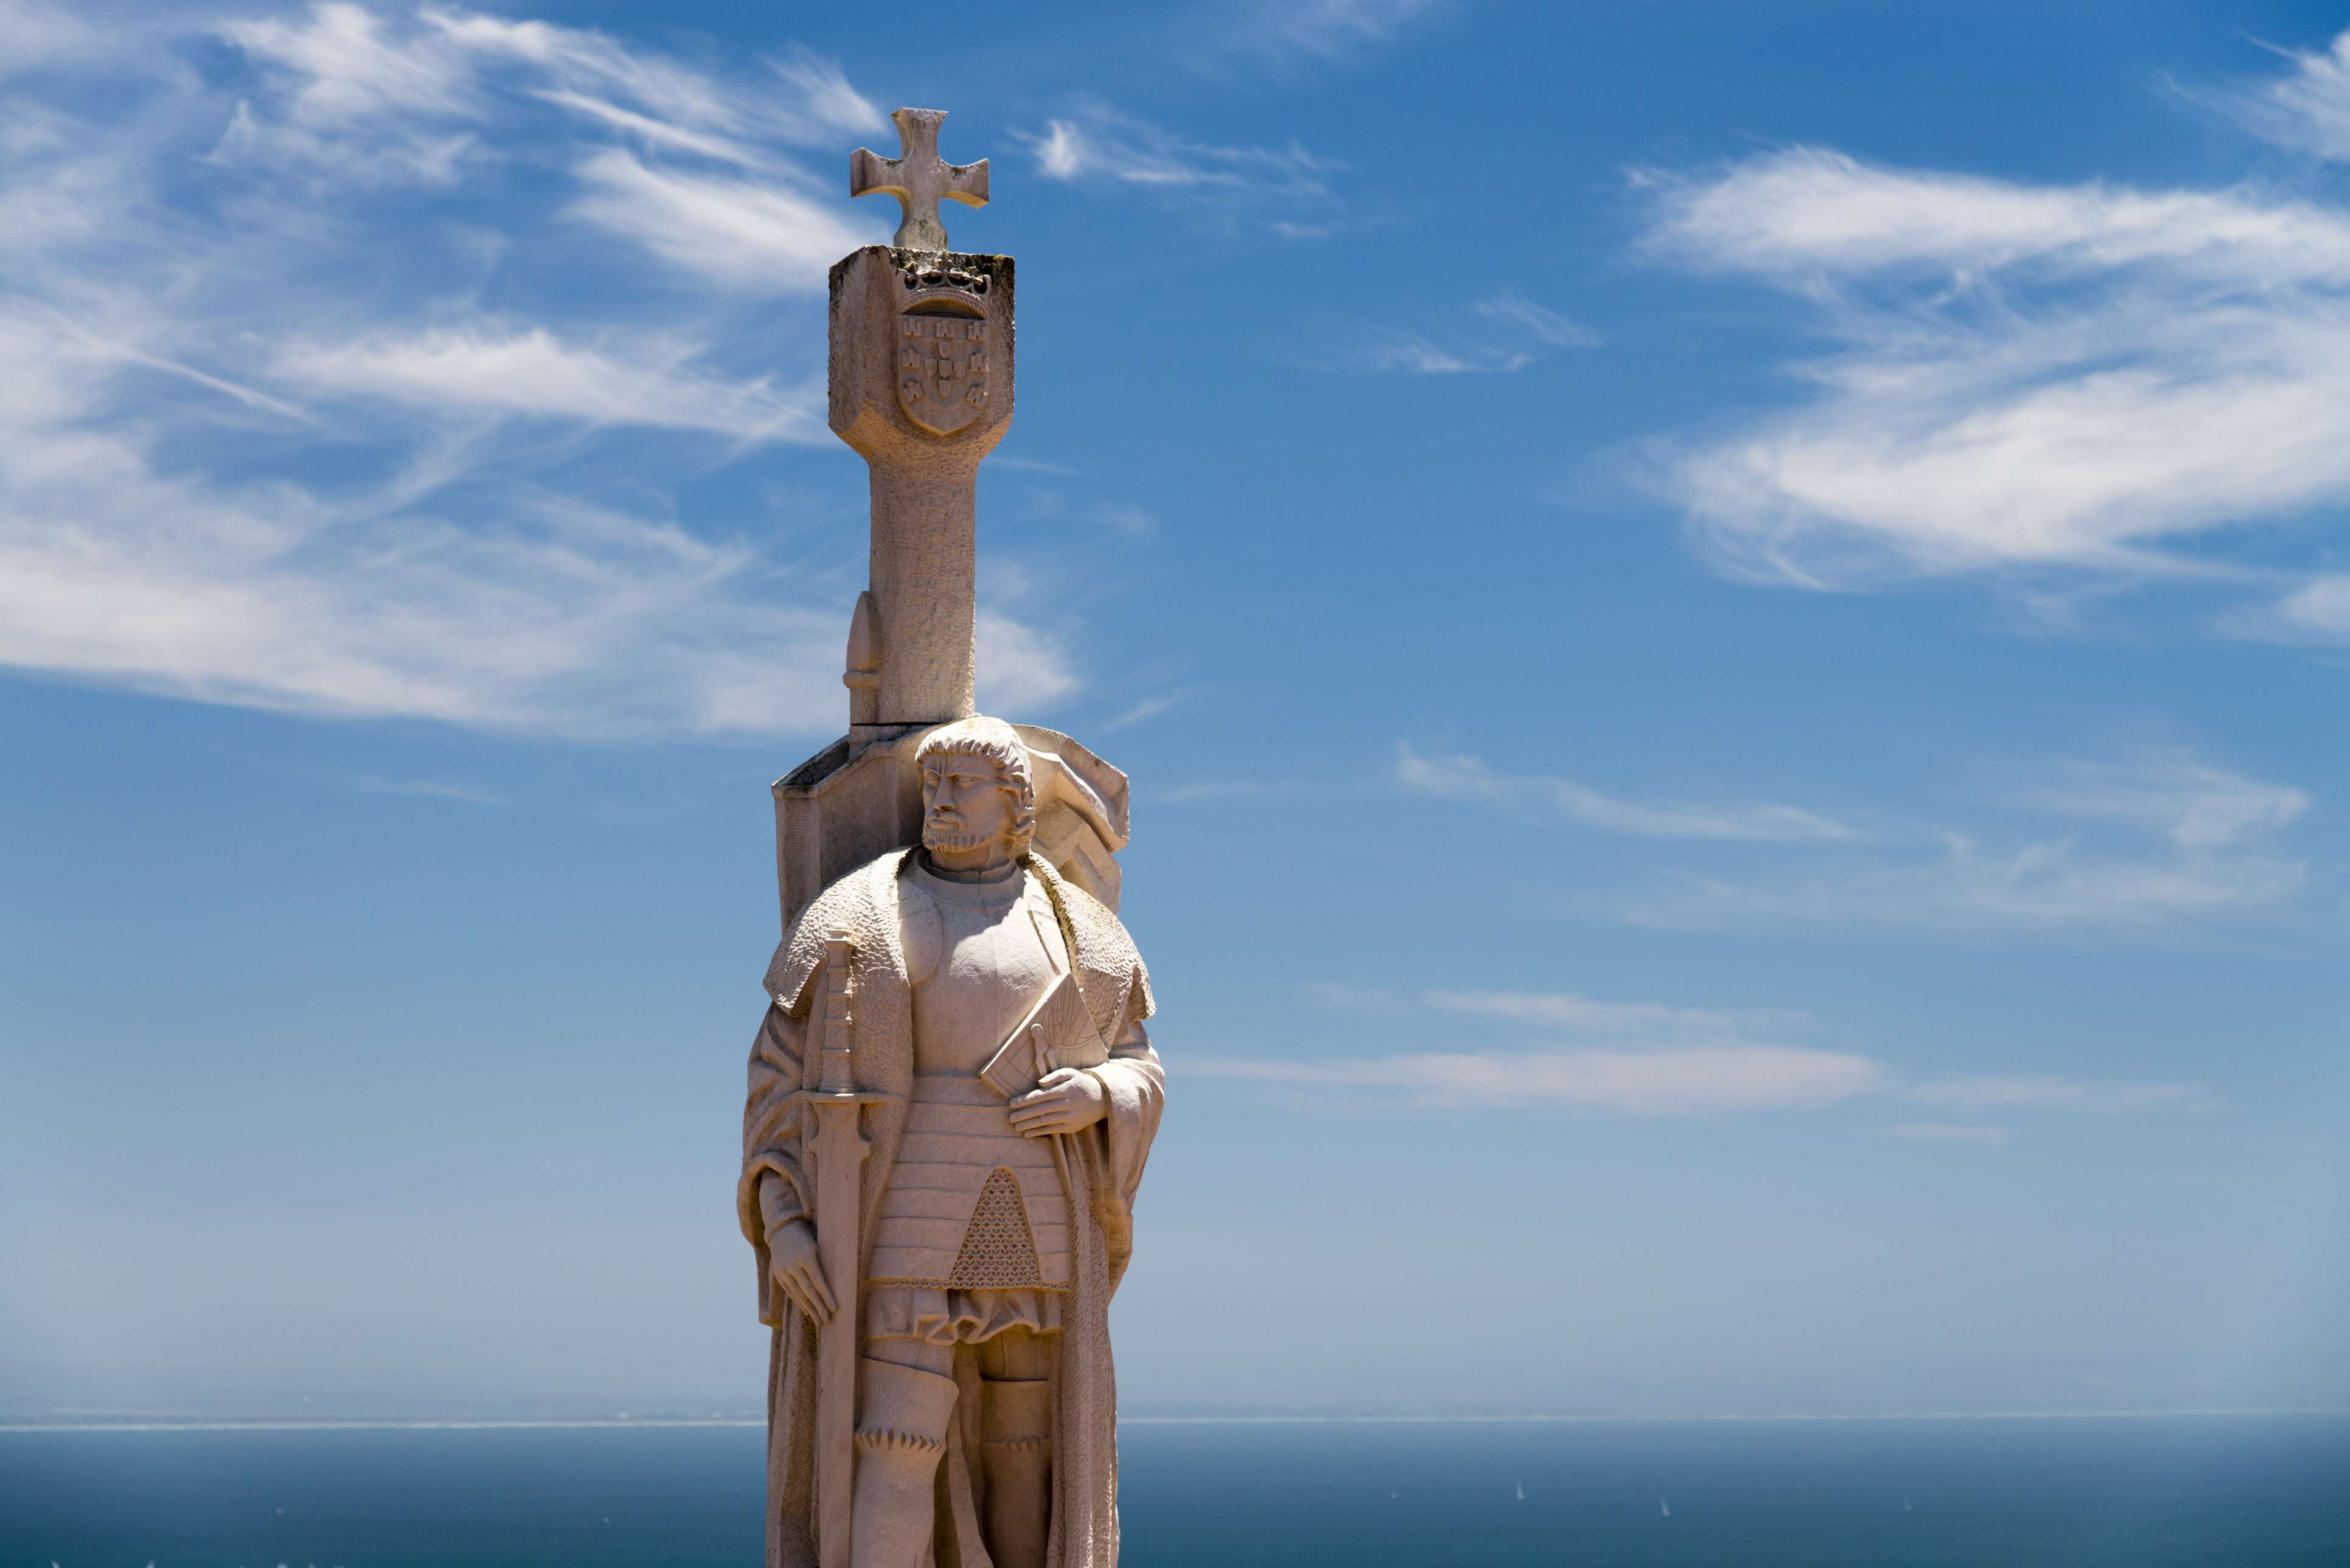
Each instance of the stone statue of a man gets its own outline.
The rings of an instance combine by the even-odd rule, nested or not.
[[[1115,1393],[1106,1308],[1131,1252],[1131,1208],[1161,1110],[1164,1075],[1142,1027],[1152,1008],[1144,965],[1117,916],[1028,851],[1037,806],[1029,755],[1008,723],[976,716],[936,729],[919,746],[924,812],[920,847],[887,853],[824,889],[791,925],[765,980],[771,1001],[750,1061],[739,1219],[760,1260],[760,1317],[775,1330],[770,1380],[769,1568],[816,1568],[819,1331],[837,1312],[861,1313],[854,1421],[853,1568],[1113,1568],[1117,1556]],[[869,1151],[858,1183],[859,1278],[827,1278],[817,1257],[813,1116],[802,1089],[814,1087],[828,932],[853,956],[853,1054]],[[1107,1052],[1097,1066],[1055,1068],[1010,1100],[980,1072],[1065,975]]]

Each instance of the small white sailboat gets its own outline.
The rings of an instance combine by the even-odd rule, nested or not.
[[[1668,1500],[1660,1498],[1659,1502],[1660,1517],[1670,1518],[1671,1512]]]

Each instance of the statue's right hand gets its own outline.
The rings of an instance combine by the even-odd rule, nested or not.
[[[803,1219],[794,1219],[776,1228],[769,1236],[770,1272],[773,1283],[820,1327],[829,1321],[837,1303],[819,1263],[814,1229]]]

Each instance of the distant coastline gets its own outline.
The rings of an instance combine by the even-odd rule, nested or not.
[[[1329,1414],[1122,1416],[1120,1426],[1635,1425],[2035,1420],[2126,1420],[2291,1417],[2305,1418],[2350,1417],[2350,1407],[2210,1407],[2088,1410],[2040,1410],[1657,1415],[1577,1415],[1474,1413],[1362,1415]],[[494,1430],[560,1430],[760,1428],[762,1418],[662,1417],[586,1418],[187,1418],[99,1417],[87,1419],[0,1420],[0,1435],[73,1432]]]

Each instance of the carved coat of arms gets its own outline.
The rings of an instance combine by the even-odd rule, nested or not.
[[[989,325],[985,320],[949,315],[906,315],[899,317],[899,398],[905,413],[919,426],[935,435],[949,435],[971,421],[984,409],[987,394]]]

